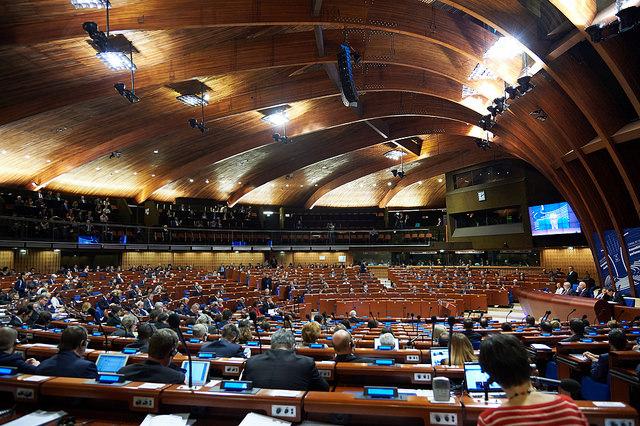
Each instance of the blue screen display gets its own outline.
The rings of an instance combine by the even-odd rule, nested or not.
[[[111,373],[115,373],[125,366],[127,362],[128,356],[124,355],[114,354],[100,354],[96,362],[98,372]]]
[[[198,352],[198,357],[204,359],[209,359],[214,358],[214,354],[210,352],[200,352],[199,354]]]
[[[465,375],[465,380],[468,391],[473,392],[484,392],[484,383],[489,380],[489,376],[487,373],[483,372],[480,365],[476,363],[470,363],[464,365]],[[502,389],[497,383],[493,382],[489,384],[489,391],[499,391]]]
[[[376,365],[380,365],[384,366],[393,365],[395,364],[395,360],[393,359],[376,359],[375,362]]]
[[[99,237],[95,236],[83,236],[79,235],[78,238],[78,244],[82,244],[86,245],[89,244],[100,244]]]
[[[316,343],[312,343],[308,345],[310,346],[308,347],[315,349],[320,349],[324,348],[324,345],[322,344]]]
[[[249,384],[248,382],[236,381],[223,381],[221,386],[223,390],[227,390],[240,391],[249,389]]]
[[[249,341],[245,344],[248,346],[259,346],[259,342],[255,341]]]
[[[395,348],[392,346],[385,345],[381,345],[377,347],[377,350],[392,350]]]
[[[367,396],[376,397],[380,397],[391,398],[396,396],[397,394],[397,390],[393,388],[368,388],[364,391]]]
[[[565,201],[560,203],[548,204],[528,207],[532,233],[533,236],[565,234],[581,233],[581,227],[577,218],[570,205]]]
[[[0,367],[0,375],[12,375],[16,373],[17,369],[10,367]]]
[[[122,353],[127,354],[136,354],[138,351],[138,349],[134,348],[124,348],[122,351]]]
[[[193,385],[203,385],[207,382],[209,366],[210,366],[209,362],[205,361],[194,361],[190,364],[192,364],[191,376]],[[189,361],[184,361],[180,367],[186,371],[186,376],[185,383],[188,383],[189,367]]]

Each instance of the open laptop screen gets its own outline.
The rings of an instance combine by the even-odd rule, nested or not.
[[[465,379],[466,387],[469,392],[484,392],[484,384],[489,378],[488,374],[483,372],[479,363],[465,363],[464,367]],[[489,383],[489,392],[497,392],[502,391],[501,387],[496,383]]]
[[[192,382],[194,386],[201,386],[207,383],[209,369],[210,363],[206,361],[192,361]],[[185,383],[188,383],[189,367],[189,362],[184,360],[180,368],[186,370],[186,374]]]
[[[431,348],[430,355],[431,353],[431,364],[435,366],[436,365],[442,365],[449,357],[448,352],[448,348],[446,347],[433,347],[435,348]]]

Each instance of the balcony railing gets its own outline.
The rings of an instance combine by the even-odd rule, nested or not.
[[[81,244],[164,244],[187,245],[240,246],[309,246],[318,245],[322,246],[357,245],[419,245],[428,246],[435,242],[445,241],[445,226],[414,229],[374,230],[297,230],[293,231],[273,230],[242,230],[220,229],[153,227],[97,223],[81,223],[52,220],[43,221],[35,219],[0,216],[0,240],[20,241],[63,242]]]

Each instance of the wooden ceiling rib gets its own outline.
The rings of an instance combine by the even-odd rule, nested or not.
[[[349,190],[360,193],[353,205],[402,205],[420,186],[426,195],[415,198],[417,203],[440,202],[442,188],[433,177],[465,164],[491,157],[475,148],[472,137],[482,135],[475,126],[487,103],[502,93],[504,82],[514,83],[522,68],[521,58],[499,61],[484,59],[484,54],[502,34],[517,37],[535,63],[534,91],[515,101],[495,126],[494,155],[516,156],[536,166],[574,206],[585,228],[601,239],[605,230],[614,229],[625,250],[622,231],[640,220],[640,192],[629,162],[623,161],[615,135],[640,115],[640,57],[637,31],[593,45],[583,29],[592,24],[597,10],[595,0],[522,2],[515,0],[444,0],[428,3],[418,0],[374,1],[362,0],[248,0],[226,1],[190,0],[117,0],[111,12],[111,31],[132,41],[137,50],[136,91],[142,102],[131,106],[116,93],[112,85],[120,80],[128,84],[129,74],[109,72],[96,58],[81,25],[92,20],[104,29],[104,11],[74,10],[67,0],[22,0],[0,4],[0,82],[4,87],[0,106],[0,134],[3,162],[0,166],[0,184],[31,187],[31,181],[62,191],[132,197],[138,200],[201,196],[231,203],[241,202],[304,205],[347,205]],[[363,58],[354,72],[363,103],[360,113],[341,106],[336,85],[329,79],[324,69],[334,69],[338,45],[347,41]],[[419,136],[428,145],[438,133],[443,151],[424,151],[407,159],[410,172],[403,180],[383,189],[389,182],[389,161],[383,157],[384,141]],[[204,109],[209,131],[203,136],[185,123],[200,111],[177,103],[175,86],[196,79],[210,87],[210,104]],[[291,119],[285,131],[295,142],[287,147],[273,143],[274,129],[262,121],[259,110],[289,103]],[[496,80],[468,81],[468,74],[480,62],[499,76]],[[362,122],[379,119],[388,140]],[[545,122],[536,121],[529,113],[541,108],[549,115]],[[477,91],[478,96],[462,99],[463,85]],[[610,165],[610,173],[601,174],[598,164]],[[124,154],[118,159],[107,158],[116,149]]]

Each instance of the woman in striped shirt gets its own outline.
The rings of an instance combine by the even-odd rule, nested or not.
[[[588,421],[573,401],[565,396],[540,393],[533,388],[530,379],[531,368],[526,350],[518,338],[512,335],[495,334],[481,343],[479,361],[482,368],[490,377],[490,381],[500,384],[507,397],[502,406],[484,411],[478,419],[478,425],[485,426],[522,426],[533,425],[556,426],[588,426]]]

